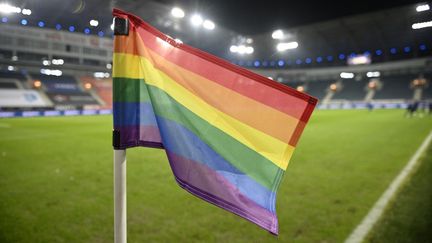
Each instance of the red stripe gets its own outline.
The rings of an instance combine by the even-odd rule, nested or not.
[[[289,144],[295,147],[296,146],[301,135],[313,111],[316,104],[316,100],[311,99],[308,103],[308,104],[302,115],[300,119],[300,121],[297,125],[291,138]]]
[[[315,106],[317,99],[306,94],[254,73],[225,61],[212,55],[186,45],[177,43],[171,38],[163,34],[134,15],[127,14],[118,9],[114,9],[113,14],[118,17],[129,18],[130,31],[137,31],[140,35],[145,45],[166,59],[178,65],[210,80],[244,95],[299,119],[303,119],[305,109],[312,104]],[[158,43],[156,37],[166,41],[177,47],[174,52],[171,47],[169,52]]]

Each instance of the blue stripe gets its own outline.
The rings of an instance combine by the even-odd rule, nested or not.
[[[141,126],[150,125],[157,126],[155,115],[151,104],[147,102],[114,102],[113,107],[114,126],[116,127],[120,126],[141,125]]]
[[[264,208],[272,212],[275,211],[270,199],[274,198],[275,194],[245,174],[241,172],[222,157],[206,144],[198,137],[186,128],[176,122],[157,116],[156,117],[161,134],[164,147],[168,150],[181,156],[186,158],[206,165],[221,175],[236,187],[238,188],[240,192]]]

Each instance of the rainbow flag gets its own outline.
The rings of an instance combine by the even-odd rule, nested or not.
[[[117,149],[124,149],[137,146],[164,148],[176,180],[180,186],[194,195],[244,218],[252,222],[274,234],[278,234],[278,222],[275,209],[276,193],[299,138],[317,102],[315,98],[239,67],[199,50],[178,42],[133,15],[114,8],[113,16],[129,20],[129,32],[127,36],[116,35],[114,42],[113,73],[114,96],[114,130],[120,135]]]

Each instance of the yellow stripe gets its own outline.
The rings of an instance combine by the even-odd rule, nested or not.
[[[294,150],[294,147],[245,124],[238,120],[222,112],[211,106],[174,81],[167,75],[163,72],[155,68],[150,61],[143,57],[127,54],[114,53],[113,62],[113,77],[119,77],[140,79],[144,79],[147,84],[154,86],[164,91],[178,102],[197,115],[211,124],[250,148],[265,157],[283,170],[287,168],[288,162]]]

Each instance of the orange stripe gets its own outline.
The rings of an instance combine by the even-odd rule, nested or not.
[[[133,30],[128,37],[120,36],[116,36],[115,45],[115,53],[125,53],[137,55],[144,57],[148,60],[158,69],[162,71],[185,88],[209,104],[221,111],[255,128],[286,143],[292,142],[292,136],[299,122],[299,120],[279,111],[222,86],[177,65],[165,59],[145,46],[140,38]],[[177,51],[174,48],[168,51]],[[166,48],[172,48],[170,45]]]
[[[146,47],[162,56],[167,60],[173,63],[225,87],[287,114],[298,119],[301,118],[308,102],[316,100],[306,94],[297,91],[284,85],[238,67],[198,50],[183,44],[179,44],[170,38],[150,32],[151,27],[143,25],[135,26],[131,24],[130,31],[135,31],[140,37]],[[171,48],[167,48],[160,43],[163,42],[168,46],[176,46],[175,51]]]

